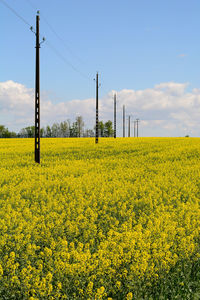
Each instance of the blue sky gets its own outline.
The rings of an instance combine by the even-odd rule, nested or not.
[[[166,1],[156,0],[142,0],[138,1],[130,0],[73,1],[59,0],[55,1],[49,0],[4,0],[26,20],[35,27],[36,7],[41,13],[40,32],[48,41],[41,46],[41,89],[52,103],[66,102],[75,99],[83,100],[95,97],[95,84],[93,80],[95,73],[99,71],[101,84],[100,97],[105,97],[113,90],[120,91],[124,89],[131,90],[140,90],[153,89],[156,85],[167,82],[188,83],[185,91],[190,92],[195,88],[200,88],[200,43],[199,38],[200,20],[199,16],[200,2],[196,0],[170,0]],[[29,26],[25,24],[3,5],[0,1],[1,37],[2,41],[1,52],[1,63],[0,82],[11,80],[21,84],[28,88],[34,88],[35,50],[35,38],[33,33],[29,30]],[[48,47],[51,43],[64,58],[78,70],[77,73]],[[63,39],[62,43],[47,25],[46,21],[50,24],[56,33]]]

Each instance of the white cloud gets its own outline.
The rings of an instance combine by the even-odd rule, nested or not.
[[[10,80],[5,82],[0,82],[0,106],[2,111],[2,109],[9,112],[14,112],[19,115],[23,115],[23,108],[26,107],[26,110],[31,110],[31,109],[34,104],[33,100],[34,90],[32,89],[28,89],[23,85],[19,83],[14,82]]]
[[[113,98],[114,92],[117,92],[117,123],[118,135],[121,135],[122,119],[122,106],[126,105],[126,115],[131,114],[132,120],[138,117],[141,121],[139,126],[141,135],[146,136],[182,136],[187,133],[191,135],[200,136],[200,89],[194,89],[190,92],[187,92],[188,83],[181,83],[169,82],[167,83],[161,83],[150,89],[138,90],[132,90],[124,89],[120,91],[112,91],[99,100],[99,110],[100,119],[104,120],[113,119]],[[22,84],[10,81],[0,83],[0,123],[5,125],[12,130],[18,130],[23,127],[30,125],[34,123],[34,89],[29,89]],[[74,120],[77,115],[82,115],[88,128],[93,128],[95,121],[95,99],[91,98],[83,100],[76,99],[69,101],[65,101],[57,103],[52,102],[44,91],[41,95],[41,125],[43,126],[68,119]]]
[[[186,88],[188,85],[188,83],[183,83],[185,84],[172,82],[168,82],[166,83],[161,83],[155,86],[155,90],[162,91],[163,91],[168,94],[171,95],[180,95],[184,94],[184,92]]]

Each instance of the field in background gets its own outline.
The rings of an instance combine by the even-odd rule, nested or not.
[[[184,138],[152,138],[100,139],[99,144],[95,146],[94,139],[41,139],[41,165],[34,164],[34,139],[0,139],[0,292],[0,299],[158,299],[200,299],[200,265],[199,261],[200,255],[200,139]]]

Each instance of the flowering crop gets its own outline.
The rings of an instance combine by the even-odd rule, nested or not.
[[[0,278],[0,299],[7,299],[120,299],[158,299],[152,292],[160,285],[172,284],[169,278],[176,278],[176,288],[186,294],[186,283],[183,278],[185,265],[192,271],[199,261],[200,205],[200,140],[188,138],[154,138],[100,139],[99,145],[95,145],[93,139],[61,139],[41,139],[41,166],[33,162],[33,139],[0,139],[0,146]],[[198,292],[197,287],[187,293]]]

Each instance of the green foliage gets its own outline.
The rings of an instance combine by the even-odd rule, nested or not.
[[[100,137],[112,137],[114,133],[113,127],[112,125],[112,121],[108,120],[107,122],[103,123],[103,121],[100,121],[98,125],[99,127],[99,133]]]
[[[10,132],[4,125],[0,125],[0,138],[14,138],[16,137],[16,133],[14,132]]]
[[[112,125],[112,121],[108,120],[109,121],[105,122],[104,127],[104,136],[107,137],[112,137],[114,133],[114,131]]]
[[[19,134],[20,137],[29,138],[33,138],[35,135],[35,126],[29,126],[25,128],[22,128]]]

